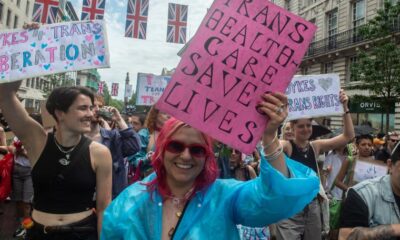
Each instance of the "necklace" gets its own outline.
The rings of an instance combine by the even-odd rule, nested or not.
[[[71,152],[75,149],[78,144],[75,145],[71,148],[67,150],[64,150],[62,146],[58,144],[58,143],[55,136],[54,137],[54,141],[56,145],[59,150],[60,151],[65,154],[65,158],[62,158],[58,160],[59,163],[64,166],[68,166],[70,163],[71,162],[69,158],[70,158]]]
[[[296,144],[294,144],[299,153],[303,155],[305,157],[303,158],[308,158],[309,149],[310,145],[308,142],[307,144],[304,148],[299,146]]]

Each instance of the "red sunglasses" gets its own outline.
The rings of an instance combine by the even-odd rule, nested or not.
[[[207,155],[207,149],[204,145],[198,144],[191,144],[187,145],[184,143],[180,141],[176,140],[170,140],[166,143],[166,147],[165,149],[169,152],[176,154],[179,154],[183,152],[187,147],[189,150],[190,154],[194,157],[199,158],[206,157]]]

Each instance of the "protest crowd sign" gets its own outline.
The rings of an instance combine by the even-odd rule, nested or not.
[[[313,37],[316,27],[303,19],[268,1],[261,0],[247,1],[215,0],[187,49],[184,53],[170,83],[157,103],[158,108],[195,127],[216,139],[246,153],[251,153],[260,139],[267,123],[267,119],[262,112],[258,112],[256,106],[263,93],[276,91],[284,92],[292,77],[296,71]]]
[[[288,99],[288,106],[289,114],[287,120],[293,120],[303,118],[309,118],[325,116],[340,115],[343,113],[343,107],[339,100],[340,84],[340,80],[338,74],[323,74],[319,75],[313,75],[295,76],[287,87],[286,92]]]
[[[109,60],[108,45],[105,24],[103,21],[95,20],[97,21],[73,22],[66,22],[42,26],[38,29],[26,30],[9,30],[0,32],[0,83],[5,82],[10,82],[27,78],[64,72],[95,68],[110,67]]]
[[[137,79],[136,96],[136,105],[149,106],[154,105],[158,100],[161,96],[165,89],[171,78],[170,76],[159,76],[152,74],[142,73],[138,73]]]

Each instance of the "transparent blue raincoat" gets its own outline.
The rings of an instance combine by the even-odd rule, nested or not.
[[[207,188],[196,193],[189,203],[175,232],[174,239],[189,239],[193,240],[214,239],[227,239],[231,240],[240,239],[236,225],[239,224],[252,227],[262,227],[290,217],[303,209],[317,194],[319,190],[319,180],[314,171],[309,168],[286,157],[286,161],[290,174],[290,178],[285,177],[265,160],[264,154],[261,154],[261,165],[260,176],[252,180],[245,182],[232,179],[218,179]],[[162,227],[162,198],[156,190],[152,195],[145,186],[139,182],[125,189],[109,206],[104,213],[103,225],[101,235],[101,240],[134,239],[138,240],[153,239],[161,239]],[[148,181],[157,176],[153,174],[143,181]]]

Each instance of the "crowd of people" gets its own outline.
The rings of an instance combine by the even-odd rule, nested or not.
[[[339,96],[344,109],[343,120],[343,132],[334,136],[312,140],[313,119],[299,119],[285,122],[288,112],[286,95],[279,93],[269,93],[261,97],[258,109],[268,115],[269,121],[262,138],[253,153],[247,155],[216,140],[159,110],[153,106],[148,112],[120,113],[115,107],[105,106],[104,98],[83,87],[62,87],[54,89],[47,100],[46,107],[57,123],[52,129],[43,127],[37,115],[29,115],[16,96],[20,82],[0,84],[0,108],[10,128],[16,137],[7,143],[3,128],[0,128],[0,159],[13,155],[13,163],[11,200],[16,202],[16,220],[20,225],[13,236],[30,240],[65,239],[209,239],[258,239],[311,239],[396,239],[400,234],[400,190],[399,135],[395,132],[375,137],[369,134],[356,134],[349,111],[347,95],[342,91]],[[340,201],[339,224],[333,225],[329,220],[329,204],[332,200]],[[6,182],[1,178],[0,185]]]

